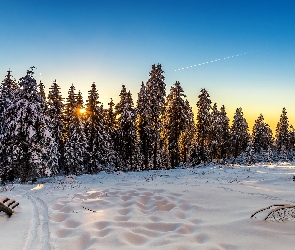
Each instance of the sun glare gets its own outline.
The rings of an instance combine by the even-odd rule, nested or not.
[[[82,108],[78,111],[82,114],[85,114],[86,113],[86,109]]]

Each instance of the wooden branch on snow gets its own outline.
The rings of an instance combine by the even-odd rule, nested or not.
[[[267,220],[282,221],[287,219],[288,217],[289,216],[295,219],[295,205],[285,204],[276,204],[260,209],[251,215],[251,217],[252,219],[255,215],[268,209],[271,209],[271,210],[266,216],[263,220]],[[276,207],[272,209],[271,208],[273,207]]]
[[[5,212],[9,217],[13,214],[14,211],[12,210],[20,204],[14,200],[7,198],[9,197],[4,197],[0,200],[3,202],[0,202],[0,211],[1,211]]]

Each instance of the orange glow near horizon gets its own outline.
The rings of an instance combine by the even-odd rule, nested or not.
[[[79,110],[80,114],[85,114],[86,113],[86,109],[82,108],[80,109]]]

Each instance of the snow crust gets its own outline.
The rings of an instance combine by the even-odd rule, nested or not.
[[[229,167],[211,165],[206,167],[158,171],[118,173],[109,173],[102,172],[96,175],[87,175],[41,179],[34,185],[16,185],[0,188],[0,200],[4,197],[8,197],[20,203],[11,218],[0,212],[0,249],[72,249],[129,249],[220,249],[293,249],[295,244],[295,221],[275,222],[264,221],[259,217],[249,218],[255,211],[273,204],[295,204],[293,175],[295,175],[295,165],[285,164],[278,165],[237,166]]]

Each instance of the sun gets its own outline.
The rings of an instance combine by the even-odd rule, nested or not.
[[[85,114],[86,113],[86,109],[82,108],[80,110],[79,108],[79,112],[82,114]]]

